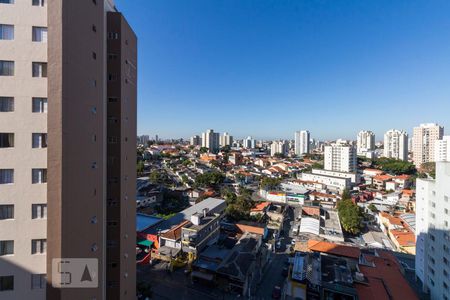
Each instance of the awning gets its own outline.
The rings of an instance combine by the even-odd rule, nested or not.
[[[214,277],[213,274],[206,273],[197,271],[193,271],[191,274],[192,276],[206,280],[211,281],[212,281]]]
[[[150,248],[153,244],[155,242],[148,240],[145,240],[138,242],[138,245],[145,246]]]

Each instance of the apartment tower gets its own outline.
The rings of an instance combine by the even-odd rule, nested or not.
[[[330,145],[325,146],[324,155],[324,169],[330,171],[353,173],[357,172],[357,157],[356,150],[354,146],[350,144],[342,142],[337,142]]]
[[[0,219],[0,243],[7,245],[8,253],[0,257],[0,299],[134,299],[136,294],[134,249],[135,245],[135,211],[136,113],[136,37],[112,1],[28,0],[2,0],[0,4],[0,24],[11,25],[14,34],[8,34],[8,40],[0,39],[0,63],[0,82],[0,108],[5,107],[0,113],[0,133],[7,133],[10,148],[0,148],[0,216],[8,216]],[[59,280],[52,275],[52,263],[54,259],[68,259],[73,258],[98,259],[98,286],[91,288],[56,288],[51,285]]]
[[[415,267],[416,275],[422,282],[424,291],[430,293],[430,299],[441,299],[446,300],[450,299],[450,190],[450,162],[436,162],[436,179],[417,179],[416,212],[416,248]]]
[[[426,124],[420,124],[420,126],[414,128],[413,135],[413,159],[415,166],[420,167],[424,163],[431,162],[435,162],[435,144],[437,140],[441,140],[445,131],[443,127],[433,123],[428,123]]]
[[[306,130],[301,130],[303,131],[296,131],[294,137],[294,147],[295,153],[297,156],[301,156],[304,154],[308,154],[310,151],[310,132]]]
[[[408,134],[404,131],[403,131],[393,129],[386,132],[384,136],[384,145],[383,156],[388,158],[392,158],[400,160],[407,161],[408,159]]]
[[[375,135],[372,131],[368,131],[364,130],[358,133],[357,138],[357,154],[360,155],[366,155],[367,153],[375,150]]]

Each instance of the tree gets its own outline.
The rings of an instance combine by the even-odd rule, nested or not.
[[[260,182],[260,188],[266,190],[271,190],[278,189],[279,186],[281,182],[281,179],[275,178],[265,177],[264,176]]]
[[[187,166],[191,165],[192,163],[189,159],[185,159],[182,163],[182,165]]]
[[[369,203],[368,209],[374,213],[378,212],[378,210],[374,204],[372,202],[370,205]]]
[[[160,172],[153,170],[149,175],[149,181],[154,184],[159,184],[163,182],[163,178]]]
[[[361,223],[363,219],[363,216],[360,208],[356,205],[349,199],[345,199],[338,202],[338,210],[339,216],[343,229],[347,232],[354,234],[358,234],[361,230]]]
[[[208,152],[208,148],[206,147],[201,147],[200,149],[200,153],[207,153]]]
[[[396,175],[407,174],[412,175],[416,173],[416,169],[414,165],[414,164],[411,163],[406,161],[399,160],[391,158],[380,158],[373,161],[374,166],[379,168],[384,171],[388,173],[391,173]]]
[[[426,162],[428,163],[423,163],[420,168],[423,173],[427,174],[433,178],[435,178],[436,172],[436,163],[434,162]]]
[[[198,175],[195,180],[195,185],[198,187],[216,187],[224,181],[225,177],[221,172],[215,171],[211,171],[213,172],[209,172],[202,174]]]
[[[324,165],[322,163],[316,162],[312,164],[312,169],[324,169]]]
[[[342,193],[341,198],[342,200],[346,200],[351,199],[351,195],[348,189],[344,189]]]
[[[274,157],[279,158],[285,158],[285,154],[281,153],[277,152],[279,153],[275,153],[274,156]]]
[[[144,162],[140,160],[137,164],[137,174],[139,175],[143,173],[144,169]]]
[[[148,282],[141,281],[139,282],[138,282],[136,287],[137,293],[137,297],[139,300],[143,299],[142,300],[150,299],[152,297],[153,293],[151,284]]]

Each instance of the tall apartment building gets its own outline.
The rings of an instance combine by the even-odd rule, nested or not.
[[[201,146],[202,142],[202,140],[200,136],[199,135],[195,135],[190,138],[190,145],[195,146]]]
[[[435,160],[436,162],[443,161],[449,161],[450,163],[450,136],[443,136],[442,140],[435,141]]]
[[[250,136],[247,137],[247,138],[243,140],[243,147],[248,149],[252,149],[256,148],[256,140],[254,139]]]
[[[226,131],[219,139],[219,143],[220,147],[231,146],[233,143],[233,136],[230,136]]]
[[[354,146],[350,144],[342,142],[338,142],[330,145],[325,146],[324,155],[324,169],[330,171],[344,172],[353,173],[357,171],[357,157],[356,150]]]
[[[278,153],[281,154],[286,155],[288,152],[288,143],[285,141],[273,141],[271,145],[270,146],[270,152],[271,156],[273,156]]]
[[[375,135],[372,131],[368,131],[364,130],[358,133],[357,138],[357,154],[360,155],[364,155],[364,157],[368,153],[375,150]]]
[[[220,138],[220,134],[215,132],[211,129],[208,129],[206,132],[202,133],[202,147],[208,148],[210,152],[215,153],[219,151],[220,144],[219,142]]]
[[[413,159],[415,166],[420,167],[424,163],[431,162],[435,162],[435,145],[436,141],[442,139],[444,133],[444,129],[443,127],[433,123],[426,123],[414,128],[413,133]]]
[[[0,6],[0,193],[0,299],[135,299],[135,209],[136,113],[136,36],[110,0],[100,1],[38,0],[2,0]],[[98,260],[98,288],[57,288],[51,286],[61,278],[52,278],[52,259],[86,258]]]
[[[416,275],[422,282],[424,290],[429,292],[432,299],[442,299],[446,300],[450,299],[450,199],[450,162],[436,162],[436,179],[417,179],[416,193],[416,254],[415,261]]]
[[[311,147],[310,138],[310,132],[306,130],[302,130],[304,131],[296,131],[294,137],[294,149],[296,156],[300,156],[304,154],[308,154],[310,151],[310,145]]]
[[[383,156],[388,158],[392,158],[405,161],[408,159],[408,134],[404,131],[403,131],[393,129],[388,131],[384,135],[384,145]]]

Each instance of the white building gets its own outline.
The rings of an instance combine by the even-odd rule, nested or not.
[[[326,146],[325,145],[324,158],[324,168],[325,170],[341,172],[349,172],[353,173],[356,172],[357,166],[357,159],[356,150],[354,146],[343,142],[339,142]]]
[[[371,131],[367,131],[363,130],[358,133],[357,138],[357,154],[362,156],[366,156],[367,155],[375,150],[375,134]]]
[[[220,137],[219,133],[214,132],[214,130],[210,129],[209,128],[206,132],[202,133],[202,147],[208,148],[210,152],[218,152],[220,144],[219,143],[219,137]]]
[[[285,141],[273,141],[271,145],[270,150],[271,156],[274,156],[276,153],[280,153],[286,155],[288,152],[288,143]]]
[[[310,173],[301,173],[301,180],[306,181],[315,182],[323,184],[327,186],[327,189],[340,193],[345,189],[349,189],[351,186],[351,178],[336,177],[325,175]]]
[[[233,142],[233,136],[229,135],[227,132],[223,132],[225,133],[218,139],[220,139],[219,141],[220,147],[231,146],[232,146]]]
[[[423,283],[424,290],[430,292],[431,299],[450,299],[450,232],[449,228],[450,218],[450,162],[437,162],[436,167],[436,180],[428,179],[417,179],[416,216],[416,260],[415,265],[416,271],[416,275]]]
[[[243,140],[243,148],[252,149],[256,148],[256,140],[254,139],[250,136],[247,137],[247,138]]]
[[[384,157],[397,159],[405,161],[408,159],[408,134],[404,131],[392,129],[385,133],[384,138],[384,148],[383,155]]]
[[[450,136],[444,136],[442,139],[435,142],[435,160],[436,162],[441,161],[449,161],[450,163]]]
[[[351,182],[355,184],[359,184],[360,182],[360,175],[356,172],[351,172],[353,173],[347,172],[342,172],[326,170],[318,169],[312,169],[311,173],[313,174],[317,174],[326,176],[344,178],[348,178],[352,181]]]
[[[420,126],[414,128],[413,135],[413,159],[415,166],[420,167],[423,163],[430,162],[435,162],[435,144],[437,140],[441,140],[445,131],[443,127],[433,123],[428,123],[426,124],[420,124]]]
[[[202,140],[200,136],[199,135],[195,135],[190,138],[190,145],[195,146],[200,146],[202,144]]]
[[[304,154],[308,154],[310,151],[310,132],[306,130],[301,130],[303,131],[296,131],[295,134],[295,143],[294,147],[295,149],[295,153],[297,156],[301,156]]]

